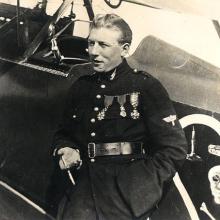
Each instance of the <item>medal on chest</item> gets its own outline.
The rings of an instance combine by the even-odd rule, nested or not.
[[[98,113],[97,118],[99,120],[103,120],[105,117],[105,115],[108,109],[112,104],[113,102],[114,96],[106,96],[105,94],[104,99],[104,107],[105,105],[104,109],[103,109]]]
[[[130,117],[133,119],[137,119],[140,117],[140,113],[138,112],[137,108],[139,104],[139,92],[132,92],[132,93],[120,95],[114,96],[110,96],[104,95],[104,108],[98,113],[97,118],[98,120],[102,120],[105,119],[107,111],[108,111],[109,107],[113,105],[113,101],[116,100],[116,101],[119,105],[120,106],[118,114],[122,117],[124,118],[128,116],[129,114],[127,111],[126,113],[125,104],[129,99],[130,104],[132,108],[130,113]]]
[[[140,113],[138,112],[137,108],[139,104],[139,98],[138,100],[139,96],[139,92],[134,92],[130,94],[130,102],[133,108],[133,111],[131,113],[131,117],[134,119],[138,119],[140,117]]]
[[[120,95],[122,96],[117,96],[117,100],[120,106],[120,116],[124,117],[128,116],[127,115],[124,105],[126,102],[126,95]]]

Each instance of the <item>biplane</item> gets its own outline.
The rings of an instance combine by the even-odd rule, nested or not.
[[[58,202],[61,198],[64,188],[69,184],[66,172],[60,172],[53,160],[50,147],[53,135],[61,119],[65,100],[68,90],[73,82],[84,73],[77,72],[77,66],[89,62],[87,47],[87,40],[89,23],[96,13],[114,12],[126,17],[141,35],[134,34],[134,46],[131,54],[127,58],[129,64],[133,67],[147,72],[156,77],[166,88],[173,102],[188,141],[189,151],[182,171],[174,177],[175,184],[192,220],[220,219],[220,197],[215,189],[220,187],[220,71],[220,64],[184,48],[174,40],[164,37],[162,33],[167,31],[175,35],[168,26],[176,27],[172,22],[176,21],[180,32],[187,23],[186,15],[202,28],[209,26],[214,39],[218,44],[212,54],[220,55],[220,16],[216,9],[220,4],[216,1],[199,3],[195,1],[187,1],[174,3],[170,1],[130,0],[107,0],[103,1],[81,0],[66,0],[55,3],[49,0],[19,1],[0,0],[0,7],[0,142],[0,219],[54,219],[56,215]],[[139,10],[139,17],[134,15],[134,10]],[[194,38],[193,32],[188,32],[189,38]],[[205,48],[213,42],[206,42]],[[198,35],[195,41],[204,36]],[[167,17],[171,23],[165,22]],[[201,19],[205,23],[198,23]],[[168,217],[163,219],[172,219]]]

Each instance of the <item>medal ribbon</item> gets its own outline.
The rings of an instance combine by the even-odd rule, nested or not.
[[[104,95],[104,107],[105,105],[104,109],[103,109],[99,112],[97,116],[98,120],[103,120],[105,118],[105,114],[108,109],[110,105],[112,105],[114,97],[115,96],[108,96]]]
[[[117,96],[118,103],[120,104],[120,114],[122,117],[126,117],[126,115],[127,115],[125,110],[124,105],[126,102],[126,95],[120,95],[122,96]]]
[[[140,114],[137,109],[139,102],[138,103],[138,98],[140,93],[138,92],[134,92],[130,94],[130,102],[133,107],[133,111],[131,113],[131,117],[134,119],[138,119],[140,115]]]

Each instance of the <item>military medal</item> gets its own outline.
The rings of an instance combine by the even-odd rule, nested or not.
[[[115,96],[106,96],[105,94],[104,99],[104,107],[105,105],[104,109],[103,109],[98,113],[97,118],[99,120],[103,120],[105,117],[106,112],[108,109],[110,105],[111,107],[114,97]]]
[[[99,112],[97,116],[98,120],[103,120],[105,116],[105,112],[107,111],[107,108],[105,108],[100,112]]]
[[[126,117],[127,114],[126,113],[124,106],[120,106],[120,114],[122,117]]]
[[[138,104],[138,100],[139,92],[134,92],[130,94],[130,102],[133,108],[133,111],[131,113],[131,117],[134,119],[138,119],[140,116],[140,114],[137,109],[139,102]]]
[[[125,117],[127,116],[124,106],[124,105],[126,101],[126,95],[120,95],[122,96],[117,96],[118,102],[120,105],[120,116]]]

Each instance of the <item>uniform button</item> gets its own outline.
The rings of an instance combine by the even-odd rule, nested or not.
[[[101,95],[97,94],[99,95],[96,95],[96,98],[99,99],[101,98]]]
[[[76,118],[76,115],[73,115],[72,118]]]
[[[106,85],[102,84],[101,87],[102,88],[106,88]]]
[[[132,70],[136,73],[139,71],[136,69]]]
[[[94,111],[98,111],[100,109],[98,107],[94,107]]]
[[[92,132],[91,135],[93,137],[97,134],[94,132]]]
[[[90,120],[93,124],[95,121],[95,119],[93,118]]]

